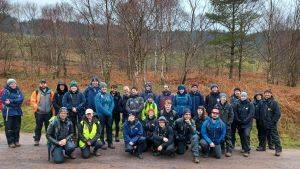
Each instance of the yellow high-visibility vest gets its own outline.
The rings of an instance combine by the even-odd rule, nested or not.
[[[96,136],[97,130],[97,124],[95,123],[93,124],[91,132],[90,133],[89,128],[87,124],[86,125],[84,121],[79,122],[81,123],[82,126],[83,124],[83,135],[87,140],[91,140],[92,139]],[[84,148],[86,145],[86,143],[81,140],[79,142],[79,146],[80,148]]]

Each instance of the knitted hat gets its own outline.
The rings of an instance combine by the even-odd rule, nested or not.
[[[62,107],[59,109],[59,113],[57,114],[60,114],[62,112],[66,112],[68,115],[68,109],[66,107]]]
[[[191,112],[189,108],[185,108],[183,113],[185,116],[186,113],[190,113],[191,115]]]
[[[14,83],[16,83],[16,80],[14,79],[9,79],[8,78],[7,83],[8,86]]]
[[[166,124],[167,121],[165,117],[164,116],[160,116],[162,117],[159,117],[158,122],[165,122]]]
[[[46,83],[46,80],[45,79],[41,79],[40,82],[41,83]]]
[[[155,97],[153,93],[149,93],[148,96],[148,100],[150,98],[155,99]]]
[[[244,97],[248,98],[248,94],[245,92],[241,92],[241,97]]]
[[[77,87],[78,85],[78,83],[74,80],[70,82],[70,87]]]
[[[270,89],[268,89],[263,92],[265,93],[271,93],[272,95],[272,90]]]
[[[107,84],[104,82],[100,82],[99,85],[100,89],[104,88],[102,87],[107,87]]]
[[[213,83],[215,84],[211,84],[210,89],[214,88],[215,87],[219,88],[217,84]]]
[[[220,93],[219,97],[220,95],[220,98],[225,97],[226,99],[227,95],[226,93]]]

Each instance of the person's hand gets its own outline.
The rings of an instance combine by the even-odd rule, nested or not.
[[[129,145],[133,146],[131,145],[135,144],[133,142],[129,142]]]
[[[215,147],[215,145],[216,144],[212,143],[211,142],[210,147]]]
[[[77,111],[75,107],[73,107],[72,110],[72,112],[76,113]]]
[[[6,99],[5,102],[5,104],[8,104],[6,105],[10,104],[10,100],[8,99]]]
[[[191,121],[188,119],[186,119],[185,122],[189,124],[191,124]]]
[[[88,141],[87,144],[89,146],[91,146],[91,142]]]
[[[66,141],[68,140],[64,139],[59,141],[59,145],[62,146],[66,145]]]
[[[163,140],[164,142],[168,142],[168,138],[164,137]]]
[[[156,149],[159,151],[161,151],[163,147],[161,145]]]

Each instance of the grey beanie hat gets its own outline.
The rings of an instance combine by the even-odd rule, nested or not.
[[[159,121],[167,122],[166,118],[164,116],[160,116],[162,117],[159,117],[158,121],[161,122]]]
[[[219,97],[220,95],[220,98],[225,97],[226,99],[227,95],[226,93],[220,93]]]
[[[245,97],[248,98],[248,96],[247,92],[241,92],[241,97]]]
[[[12,83],[16,83],[16,80],[11,78],[7,80],[7,84],[8,86],[12,84]]]

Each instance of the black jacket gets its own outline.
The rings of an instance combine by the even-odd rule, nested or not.
[[[55,114],[58,114],[59,110],[62,106],[62,100],[65,93],[68,92],[68,86],[64,83],[58,83],[55,94],[54,93],[54,97],[53,106],[55,110]],[[61,89],[60,91],[60,87],[59,89],[60,85],[64,85],[65,87],[66,88],[62,91]]]
[[[174,143],[174,135],[173,130],[170,126],[166,125],[164,129],[159,126],[157,126],[154,132],[153,136],[154,142],[160,142],[163,144],[161,144],[163,148],[165,148]],[[168,142],[164,142],[163,139],[164,137],[168,139]]]
[[[254,118],[254,113],[255,109],[253,104],[248,100],[243,100],[245,101],[240,101],[236,106],[234,111],[239,127],[244,128],[250,127],[252,126],[253,116]]]
[[[188,141],[192,135],[196,134],[196,129],[194,121],[191,118],[191,124],[186,123],[183,117],[176,120],[174,126],[174,135],[176,140],[181,141]]]
[[[73,126],[71,121],[70,121],[67,117],[65,121],[62,121],[58,116],[55,120],[50,123],[47,129],[47,132],[46,136],[49,142],[53,144],[58,145],[59,141],[64,139],[69,140],[72,138],[73,132]]]
[[[143,122],[144,134],[146,137],[152,137],[153,135],[153,133],[158,123],[156,118],[149,119],[151,118],[147,117],[148,118],[144,121],[146,122]]]
[[[166,118],[167,122],[168,125],[172,128],[174,128],[174,124],[175,122],[179,117],[176,111],[175,110],[171,110],[168,114],[164,108],[162,111],[161,109],[160,116],[164,116]]]
[[[220,102],[215,106],[219,108],[221,114],[220,115],[221,120],[227,125],[227,128],[231,126],[232,123],[234,118],[234,114],[232,106],[227,102],[226,101],[224,105],[220,104],[222,103]]]
[[[121,104],[122,98],[119,92],[118,92],[114,94],[111,92],[110,93],[112,96],[114,100],[114,106],[115,104],[113,111],[113,113],[120,113],[122,111]]]
[[[281,116],[281,113],[279,105],[274,99],[273,96],[272,98],[265,100],[262,101],[262,103],[259,115],[260,115],[260,118],[263,124],[266,128],[271,128],[276,127],[277,123],[279,120]]]
[[[212,110],[216,104],[220,101],[220,92],[214,93],[215,92],[211,92],[210,94],[206,96],[205,101],[205,107],[208,114],[209,115],[210,115]]]

